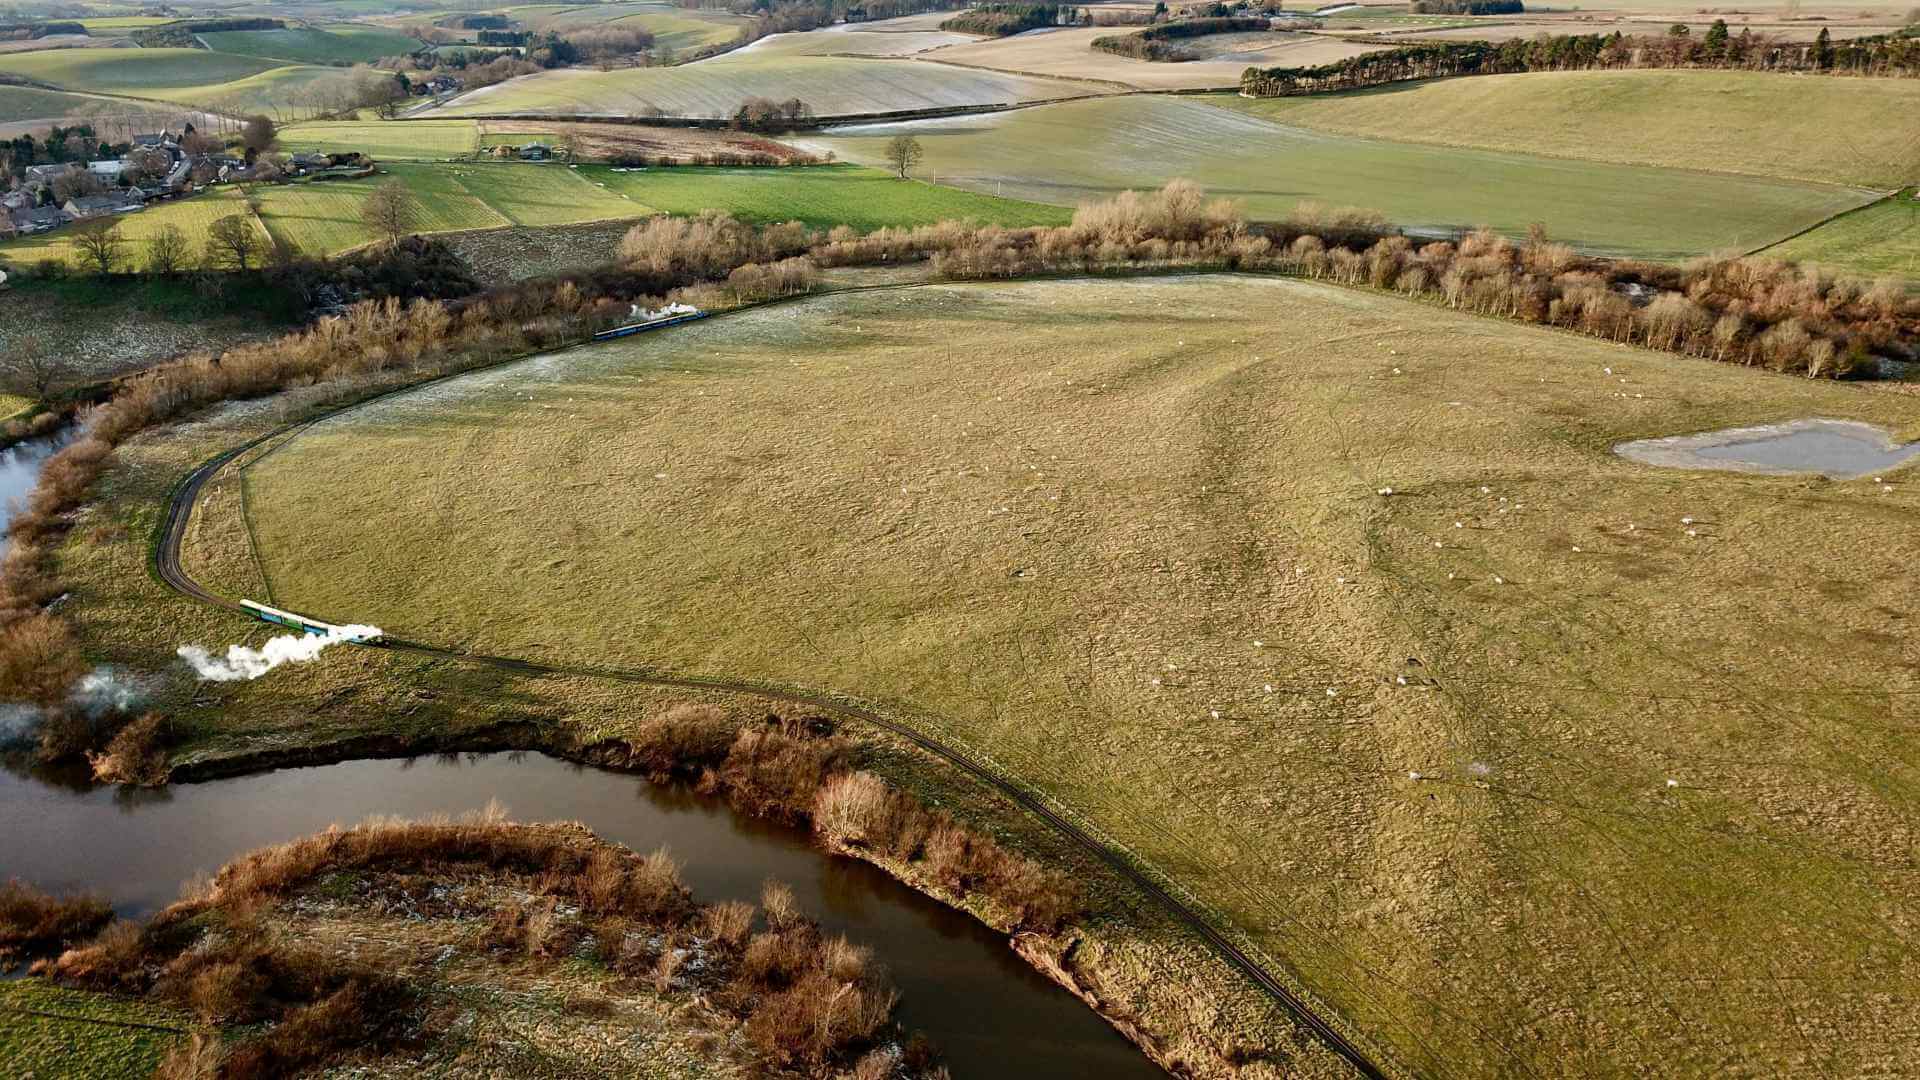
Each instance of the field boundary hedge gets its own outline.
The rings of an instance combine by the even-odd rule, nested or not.
[[[1270,29],[1270,20],[1264,17],[1235,16],[1188,19],[1151,26],[1131,33],[1098,37],[1091,42],[1092,48],[1117,55],[1154,62],[1180,62],[1194,58],[1194,53],[1174,42],[1190,38],[1231,33],[1265,32]]]
[[[1722,20],[1697,40],[1691,35],[1565,35],[1503,41],[1429,42],[1370,53],[1315,67],[1247,68],[1241,78],[1241,94],[1250,97],[1280,97],[1353,90],[1404,82],[1475,75],[1644,68],[1687,68],[1884,77],[1920,77],[1920,39],[1882,35],[1833,44],[1825,29],[1815,42],[1785,42],[1746,30],[1732,38]]]

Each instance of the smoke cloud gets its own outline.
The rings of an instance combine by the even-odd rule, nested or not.
[[[110,666],[99,666],[80,678],[68,693],[71,705],[92,719],[114,713],[133,713],[147,698],[147,687],[142,681]]]
[[[176,651],[195,671],[201,679],[220,682],[244,681],[255,679],[286,663],[311,661],[330,645],[365,640],[379,636],[382,632],[379,628],[365,625],[351,625],[337,628],[325,635],[291,634],[274,638],[258,649],[237,645],[230,646],[223,657],[217,657],[198,645],[183,645]]]
[[[39,707],[23,704],[0,704],[0,750],[14,750],[27,748],[37,741],[39,727],[44,719],[44,713]]]

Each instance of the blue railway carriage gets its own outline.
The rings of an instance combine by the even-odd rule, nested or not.
[[[262,621],[288,627],[315,636],[344,636],[345,627],[313,619],[291,612],[271,607],[249,600],[240,600],[241,606]],[[381,637],[351,638],[366,644],[380,642]]]

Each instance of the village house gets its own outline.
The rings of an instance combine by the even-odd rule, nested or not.
[[[25,183],[29,186],[51,186],[55,181],[80,169],[77,164],[69,162],[28,166],[25,171]]]
[[[10,211],[10,219],[19,235],[32,235],[56,229],[68,223],[72,218],[64,209],[54,206],[41,207]]]
[[[139,194],[129,192],[82,196],[69,199],[62,208],[72,219],[81,220],[140,210],[145,206]]]
[[[126,162],[122,160],[101,160],[88,162],[87,170],[100,179],[109,183],[119,181],[128,168]]]

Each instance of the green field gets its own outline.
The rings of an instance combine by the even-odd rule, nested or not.
[[[179,228],[188,238],[196,259],[209,227],[220,218],[245,211],[244,198],[237,188],[228,187],[200,195],[159,204],[149,209],[115,218],[126,242],[125,252],[137,264],[144,261],[144,244],[167,225]],[[74,263],[79,255],[73,244],[74,231],[70,226],[52,232],[0,243],[0,258],[23,263],[40,262],[53,259]]]
[[[493,163],[447,169],[462,188],[515,225],[547,225],[642,216],[653,212],[653,208],[608,188],[602,187],[586,177],[586,170],[575,170],[556,164]]]
[[[380,27],[340,24],[326,27],[302,27],[277,30],[216,32],[198,35],[210,49],[223,53],[309,64],[364,63],[385,57],[408,54],[420,48],[420,42],[396,31]]]
[[[1852,274],[1871,277],[1888,274],[1920,284],[1920,199],[1915,198],[1915,189],[1909,188],[1886,200],[1842,216],[1807,233],[1765,250],[1764,254],[1782,259],[1815,263]]]
[[[1207,100],[1278,122],[1326,132],[1624,163],[1703,169],[1890,189],[1913,181],[1920,172],[1920,81],[1894,78],[1803,78],[1748,72],[1634,70],[1524,74],[1440,80],[1345,94],[1263,99],[1224,96]]]
[[[987,116],[842,129],[802,141],[857,162],[878,162],[888,137],[904,130],[919,136],[927,155],[917,174],[975,190],[1064,204],[1184,177],[1241,202],[1253,218],[1281,218],[1302,200],[1377,209],[1404,227],[1437,233],[1483,225],[1520,235],[1534,222],[1544,222],[1551,236],[1596,253],[1674,259],[1719,249],[1756,247],[1872,198],[1865,192],[1842,187],[1323,135],[1181,97],[1138,96],[1066,103]]]
[[[127,103],[77,94],[0,84],[0,124],[20,123],[25,121],[126,112]]]
[[[370,179],[252,186],[249,193],[260,202],[259,219],[274,236],[311,255],[333,254],[371,242],[373,238],[361,221],[361,205],[369,192],[390,176],[401,179],[416,198],[418,231],[425,233],[605,220],[644,216],[658,211],[617,189],[602,188],[578,172],[558,166],[482,163],[459,166],[389,165],[382,175]],[[167,224],[181,228],[198,251],[209,226],[220,217],[244,210],[244,194],[236,187],[227,187],[199,196],[161,204],[118,219],[130,253],[141,257],[145,241]],[[0,256],[23,264],[57,258],[72,263],[76,255],[71,228],[0,244]],[[711,186],[723,193],[730,186],[723,181]]]
[[[172,16],[107,16],[82,18],[77,21],[87,28],[90,36],[115,37],[126,36],[136,31],[179,21]]]
[[[272,61],[184,48],[134,49],[98,49],[57,50],[0,55],[0,73],[17,75],[64,89],[105,92],[135,96],[155,96],[156,92],[211,88],[253,76],[280,66]]]
[[[354,76],[340,69],[320,66],[283,66],[229,82],[141,92],[141,96],[235,113],[267,112],[282,118],[312,112],[315,106],[309,99],[324,83],[350,79]]]
[[[91,1080],[131,1080],[150,1076],[191,1020],[184,1014],[138,1002],[58,988],[33,980],[0,983],[0,1061],[35,1063],[51,1071],[14,1073],[18,1076],[85,1077]]]
[[[918,62],[796,55],[747,48],[687,66],[625,69],[603,72],[582,68],[548,71],[473,91],[431,114],[435,116],[538,115],[641,115],[651,108],[673,116],[715,117],[729,115],[750,96],[783,100],[798,97],[823,116],[1051,99],[1090,91],[1089,85]]]
[[[721,209],[745,221],[764,222],[799,220],[820,228],[844,224],[863,230],[958,220],[1014,225],[1063,223],[1071,216],[1063,208],[994,197],[917,182],[903,182],[882,170],[846,165],[773,168],[660,168],[619,173],[603,168],[583,168],[578,172],[661,212],[689,215],[708,209]]]
[[[656,49],[667,49],[677,52],[720,45],[734,40],[749,21],[732,17],[697,16],[680,9],[665,8],[618,17],[611,25],[621,28],[637,26],[654,34]]]
[[[849,695],[990,760],[1194,895],[1413,1076],[1860,1075],[1886,1071],[1920,1035],[1914,880],[1906,828],[1920,795],[1913,751],[1910,558],[1920,487],[1655,469],[1613,455],[1618,440],[1815,415],[1913,426],[1909,398],[1637,350],[1371,294],[1270,278],[1191,278],[950,286],[818,298],[442,383],[306,429],[245,474],[258,559],[279,604],[486,654],[751,681]],[[429,664],[356,656],[274,676],[294,695],[373,666],[401,680],[370,700],[400,701]]]
[[[381,161],[439,160],[470,156],[478,142],[478,123],[470,120],[425,120],[400,123],[374,121],[321,121],[288,125],[280,130],[281,146],[289,152],[363,152]]]
[[[269,228],[311,253],[331,253],[368,243],[374,238],[361,222],[360,207],[367,194],[387,177],[379,176],[367,179],[295,185],[262,189],[264,205],[261,213]],[[415,198],[418,231],[425,233],[497,227],[510,223],[505,216],[470,192],[452,169],[398,165],[385,170],[403,181]]]

